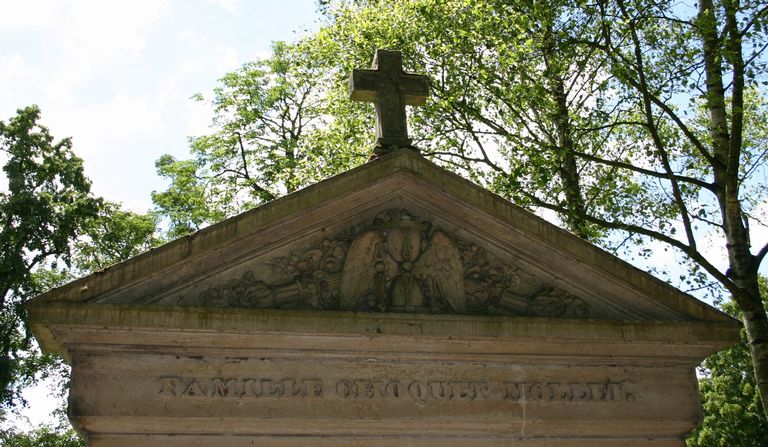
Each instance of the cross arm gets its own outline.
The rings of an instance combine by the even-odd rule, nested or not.
[[[374,102],[377,96],[380,75],[377,70],[358,69],[354,69],[349,80],[349,87],[350,97],[352,100],[368,102]]]
[[[368,102],[373,102],[377,99],[378,93],[383,89],[382,84],[386,82],[391,82],[382,73],[377,70],[363,69],[354,69],[349,80],[349,86],[350,98],[354,100]],[[427,78],[422,75],[402,72],[398,77],[397,82],[399,90],[403,95],[406,105],[417,106],[425,104],[429,89],[429,84]]]

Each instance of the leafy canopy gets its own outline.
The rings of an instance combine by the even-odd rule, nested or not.
[[[742,331],[739,342],[732,346],[709,357],[704,361],[699,371],[702,377],[699,381],[702,411],[702,422],[691,434],[686,441],[688,447],[762,447],[768,437],[768,420],[763,410],[752,370],[750,355],[746,334]],[[739,313],[737,306],[733,301],[723,304],[722,309],[733,317],[738,317]],[[764,300],[768,305],[768,280],[764,277],[760,277],[760,285]]]
[[[26,299],[40,293],[60,280],[59,275],[36,271],[44,266],[55,267],[59,262],[72,263],[72,245],[102,208],[102,201],[90,194],[90,181],[84,176],[82,160],[73,154],[71,139],[54,140],[47,128],[38,124],[40,110],[35,106],[20,109],[8,122],[0,122],[0,151],[5,158],[3,169],[8,189],[0,191],[0,324],[0,403],[13,406],[19,398],[17,387],[30,382],[41,368],[50,363],[50,359],[35,353],[26,324],[26,314],[23,304]]]
[[[273,56],[243,65],[240,69],[221,78],[210,102],[215,114],[212,133],[190,138],[191,159],[182,161],[165,154],[156,163],[157,173],[171,181],[166,191],[153,192],[152,198],[160,215],[169,222],[169,237],[177,237],[285,194],[332,174],[340,172],[365,160],[367,146],[366,119],[353,111],[360,106],[336,99],[346,95],[338,86],[338,71],[329,69],[323,64],[324,56],[313,52],[305,43],[289,44],[278,42],[273,45]],[[196,100],[205,101],[204,95],[195,95]]]

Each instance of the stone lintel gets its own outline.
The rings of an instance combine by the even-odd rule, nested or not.
[[[402,447],[403,445],[423,447],[468,447],[467,440],[443,437],[423,437],[417,442],[395,436],[385,439],[362,439],[358,437],[324,437],[320,438],[301,436],[255,436],[248,438],[254,445],[276,447],[362,447]],[[584,447],[588,445],[592,447],[680,447],[684,445],[678,438],[639,439],[635,438],[592,438],[587,441],[583,438],[573,439],[547,437],[535,439],[523,439],[513,436],[499,439],[477,438],[471,440],[471,447],[508,447],[512,445],[519,447]],[[208,441],[196,437],[180,435],[164,436],[132,435],[116,434],[90,437],[91,447],[209,447]],[[216,436],[215,447],[242,447],[244,440],[242,436]]]
[[[394,349],[398,343],[416,338],[428,340],[412,345],[415,353],[439,350],[443,346],[452,346],[456,354],[483,352],[494,354],[561,355],[628,356],[675,356],[694,366],[706,356],[730,344],[739,331],[732,324],[707,322],[634,322],[454,315],[376,314],[345,312],[330,312],[238,309],[217,309],[187,307],[52,303],[45,307],[30,309],[35,331],[44,350],[70,357],[69,344],[144,344],[162,346],[184,346],[209,340],[218,348],[246,349],[258,340],[274,342],[273,348],[306,345],[318,348],[327,343],[353,350],[359,349],[363,340],[371,351]]]

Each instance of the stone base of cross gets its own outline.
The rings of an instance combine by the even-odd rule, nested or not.
[[[367,161],[373,161],[399,149],[408,149],[417,153],[420,154],[421,150],[417,147],[411,144],[410,145],[410,139],[408,144],[402,143],[384,143],[378,140],[373,148],[372,152]]]
[[[427,76],[403,72],[401,53],[397,51],[378,49],[375,56],[371,69],[354,69],[350,79],[349,87],[351,100],[373,102],[376,110],[376,131],[377,141],[371,159],[377,158],[399,148],[408,148],[418,152],[419,150],[411,145],[411,140],[408,136],[407,127],[406,105],[416,106],[425,104],[428,91],[428,81]]]

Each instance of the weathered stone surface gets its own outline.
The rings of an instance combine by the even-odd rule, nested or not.
[[[215,446],[228,447],[239,447],[245,445],[265,445],[279,447],[379,447],[399,446],[412,447],[507,447],[511,445],[523,447],[582,447],[586,446],[599,447],[676,447],[683,445],[676,439],[594,438],[590,440],[554,437],[533,439],[516,437],[468,439],[421,437],[416,441],[408,437],[393,437],[382,439],[348,438],[331,437],[267,436],[245,439],[238,436],[225,435],[218,437]],[[209,440],[193,436],[180,436],[112,435],[102,436],[93,437],[91,445],[97,447],[152,447],[156,446],[171,447],[198,447],[211,445]]]
[[[319,357],[293,356],[281,353],[249,357],[140,354],[120,352],[78,354],[72,364],[83,372],[74,377],[73,392],[92,398],[77,400],[71,411],[87,431],[151,432],[189,434],[211,433],[212,427],[199,424],[204,419],[216,420],[215,433],[290,435],[339,435],[394,436],[409,432],[421,436],[484,436],[490,433],[500,436],[647,436],[685,433],[695,420],[696,387],[688,368],[671,365],[619,366],[575,362],[541,365],[519,359],[487,360],[483,362],[451,361],[432,361],[427,353],[421,360],[401,359],[370,352]],[[664,399],[668,405],[658,405]]]
[[[389,50],[380,49],[376,51],[371,69],[355,69],[350,77],[349,84],[350,96],[352,100],[371,102],[375,104],[377,146],[374,151],[375,156],[382,156],[396,148],[410,147],[411,140],[408,136],[407,127],[406,105],[421,105],[425,103],[429,88],[428,80],[426,76],[403,72],[401,52]]]
[[[29,305],[31,324],[44,350],[62,353],[74,366],[69,415],[93,446],[219,446],[224,445],[313,446],[678,446],[699,417],[694,367],[707,355],[736,340],[739,326],[727,316],[406,150],[400,151],[36,298]]]

